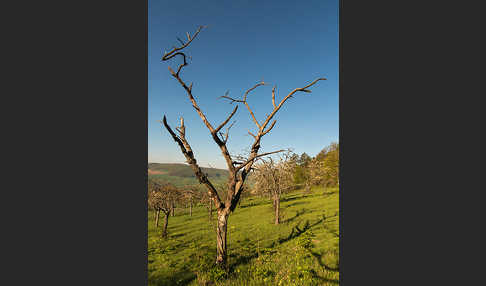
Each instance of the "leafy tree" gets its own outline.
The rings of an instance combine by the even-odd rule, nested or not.
[[[323,149],[312,161],[310,164],[309,172],[311,179],[314,184],[322,185],[326,187],[333,187],[338,186],[339,182],[339,144],[333,142],[328,146]]]

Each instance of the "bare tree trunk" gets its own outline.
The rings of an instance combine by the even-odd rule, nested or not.
[[[311,191],[311,186],[310,182],[307,181],[305,184],[305,189],[304,193],[309,194]]]
[[[172,203],[171,212],[173,218],[175,215],[175,205],[176,204]]]
[[[157,228],[158,226],[159,218],[160,210],[156,210],[155,219],[155,224]]]
[[[226,266],[227,256],[227,243],[226,239],[227,235],[227,225],[229,213],[224,210],[219,210],[218,208],[218,212],[217,235],[217,253],[216,264],[221,266],[224,267]]]
[[[279,215],[280,209],[280,195],[277,193],[276,192],[274,197],[275,215],[275,223],[277,226],[280,222],[280,213]]]
[[[190,201],[190,216],[192,216],[192,198]]]
[[[166,212],[168,213],[165,213],[165,216],[163,230],[162,237],[165,237],[163,238],[167,237],[167,232],[168,220],[170,212]]]

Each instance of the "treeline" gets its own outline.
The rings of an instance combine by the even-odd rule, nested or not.
[[[304,152],[300,156],[294,153],[291,157],[291,162],[294,167],[293,174],[293,179],[295,184],[308,186],[317,185],[328,187],[339,187],[339,143],[333,142],[322,150],[313,158]]]

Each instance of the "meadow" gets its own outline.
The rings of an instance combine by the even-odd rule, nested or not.
[[[224,271],[213,266],[216,255],[215,225],[216,211],[210,221],[207,207],[202,205],[194,207],[192,217],[188,209],[177,208],[174,216],[169,218],[167,239],[162,238],[162,225],[156,228],[154,222],[154,212],[148,211],[148,277],[149,285],[339,285],[339,192],[337,188],[314,187],[307,193],[300,189],[283,196],[281,203],[281,224],[275,225],[271,199],[253,196],[242,199],[241,203],[229,217],[228,230],[228,268]]]
[[[156,163],[148,163],[148,173],[149,177],[159,182],[170,183],[177,187],[183,187],[191,185],[198,185],[199,182],[190,166],[186,164]],[[207,168],[202,167],[202,171],[208,175],[208,176],[215,185],[224,184],[226,183],[228,175],[228,171],[223,169]]]

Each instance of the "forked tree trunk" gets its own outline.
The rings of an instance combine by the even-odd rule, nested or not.
[[[226,266],[227,256],[227,239],[226,241],[227,233],[227,225],[229,213],[223,210],[218,210],[217,234],[217,253],[216,264],[220,266],[225,267]]]
[[[167,232],[168,220],[170,212],[166,212],[168,213],[165,213],[164,223],[162,237],[167,237]]]
[[[277,226],[280,222],[280,197],[278,193],[275,193],[274,198],[275,216],[275,223]]]
[[[159,218],[160,210],[156,210],[155,217],[155,224],[157,228],[158,226]]]

